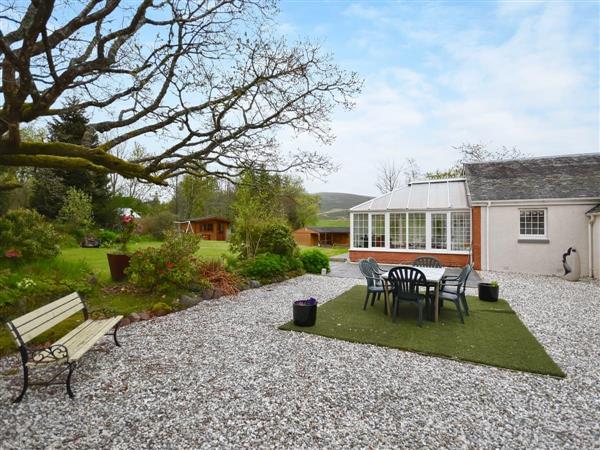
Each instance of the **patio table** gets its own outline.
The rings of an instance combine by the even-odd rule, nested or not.
[[[419,270],[424,274],[428,284],[434,286],[434,308],[433,321],[437,322],[439,318],[439,293],[441,280],[445,272],[445,268],[436,268],[414,267]],[[384,289],[387,296],[388,292],[388,272],[383,272],[380,277],[384,280]],[[388,315],[391,316],[391,308],[389,300],[387,303]],[[414,266],[405,266],[409,268]]]

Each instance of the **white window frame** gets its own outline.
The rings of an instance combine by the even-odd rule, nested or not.
[[[519,220],[518,225],[519,235],[519,239],[530,240],[548,240],[548,212],[547,208],[540,208],[530,207],[528,208],[519,208]],[[543,212],[543,220],[544,230],[543,234],[521,234],[521,213],[528,211],[539,211]]]
[[[451,213],[457,212],[469,213],[470,236],[472,241],[473,226],[472,219],[472,213],[470,209],[460,209],[456,210],[421,210],[354,212],[350,214],[350,250],[363,251],[386,252],[411,253],[450,254],[471,255],[472,248],[465,250],[452,250],[452,220]],[[413,249],[409,248],[409,224],[408,213],[425,213],[426,239],[426,249]],[[447,249],[431,249],[431,214],[446,214],[446,229]],[[405,247],[401,248],[390,248],[391,233],[390,224],[390,214],[404,214],[405,236]],[[368,236],[368,247],[354,247],[354,214],[367,214]],[[384,247],[373,247],[371,242],[372,234],[372,215],[379,215],[383,213],[385,217],[384,224],[385,238]]]

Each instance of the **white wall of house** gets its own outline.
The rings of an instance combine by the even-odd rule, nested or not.
[[[576,202],[576,204],[553,204],[541,201],[540,203],[527,202],[523,203],[492,203],[491,206],[483,205],[481,210],[482,260],[482,270],[509,271],[554,275],[562,275],[564,272],[562,264],[562,255],[570,247],[575,247],[579,253],[582,277],[589,275],[588,245],[588,219],[585,213],[596,203],[592,202]],[[523,238],[520,234],[520,209],[545,209],[546,232],[544,237],[535,237],[539,240]]]

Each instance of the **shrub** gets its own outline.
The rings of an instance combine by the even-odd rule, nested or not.
[[[264,281],[268,281],[283,278],[288,269],[288,264],[282,256],[269,253],[263,253],[258,255],[253,259],[245,261],[242,266],[241,273],[250,278],[255,278]]]
[[[157,240],[163,240],[167,231],[173,230],[176,217],[171,211],[161,211],[156,214],[143,217],[141,220],[142,233],[150,235]]]
[[[58,235],[52,225],[46,222],[42,216],[35,211],[27,209],[19,209],[8,212],[5,216],[0,218],[0,258],[7,259],[30,261],[35,259],[53,257],[59,254],[60,249],[56,244],[58,240]]]
[[[77,238],[85,234],[87,230],[91,228],[93,224],[93,209],[92,200],[89,195],[71,186],[66,193],[64,202],[59,212],[58,217],[59,221],[64,224],[70,232],[77,232]]]
[[[317,249],[310,249],[301,253],[300,257],[302,261],[305,270],[310,273],[320,273],[323,268],[326,268],[328,272],[330,271],[329,258],[321,250]]]
[[[287,224],[278,220],[272,221],[267,221],[257,220],[250,224],[237,224],[230,239],[230,246],[232,251],[239,254],[243,258],[251,258],[262,253],[270,253],[285,256],[292,256],[297,250],[297,246],[293,238],[291,230]]]
[[[110,246],[116,242],[118,238],[118,234],[117,233],[110,230],[101,230],[98,234],[98,238],[103,246]]]
[[[132,255],[129,268],[127,270],[131,282],[140,287],[150,289],[155,289],[159,291],[166,291],[176,288],[186,288],[198,278],[197,271],[197,261],[194,254],[198,249],[200,239],[195,234],[184,234],[172,232],[167,234],[166,240],[159,248],[151,247],[137,251]]]
[[[300,273],[304,272],[304,266],[302,261],[299,257],[295,256],[290,256],[285,259],[285,261],[287,265],[287,271],[289,272]]]
[[[290,257],[297,251],[297,245],[293,237],[291,229],[286,224],[274,222],[266,226],[259,244],[257,253],[270,253]]]

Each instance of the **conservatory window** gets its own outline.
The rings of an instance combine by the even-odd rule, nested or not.
[[[408,249],[426,249],[426,213],[408,213]]]
[[[431,249],[447,249],[447,213],[431,213]]]
[[[368,214],[365,213],[361,214],[353,214],[353,246],[356,248],[368,248]]]
[[[471,238],[470,233],[470,212],[451,212],[451,249],[457,251],[468,251],[470,247],[470,242]]]
[[[390,248],[396,249],[401,248],[406,248],[406,214],[402,213],[390,213]]]
[[[371,217],[371,247],[375,247],[380,248],[385,246],[385,214],[373,214]]]

